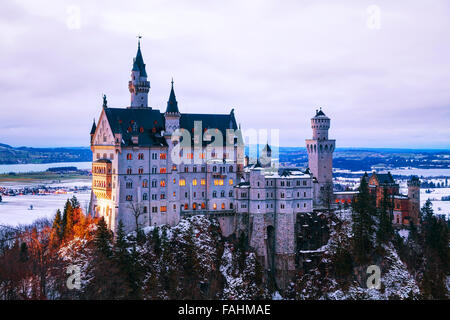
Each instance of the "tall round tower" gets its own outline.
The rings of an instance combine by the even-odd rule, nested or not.
[[[309,169],[318,183],[318,189],[315,193],[315,197],[316,203],[320,202],[319,199],[327,184],[332,184],[332,165],[333,153],[335,149],[335,140],[328,140],[328,131],[330,127],[330,120],[320,108],[311,120],[311,126],[313,134],[312,139],[306,139],[306,146],[308,154],[308,159]]]
[[[419,220],[420,208],[420,181],[418,177],[416,176],[412,176],[410,180],[407,183],[408,187],[409,209],[409,215],[411,220],[415,225],[419,224],[420,218]]]
[[[147,75],[140,47],[140,41],[138,41],[138,50],[133,62],[133,66],[131,74],[131,79],[128,85],[129,91],[131,95],[131,108],[137,108],[148,107],[148,94],[150,87],[150,83],[147,79]]]

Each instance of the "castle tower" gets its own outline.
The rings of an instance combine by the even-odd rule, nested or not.
[[[408,186],[409,209],[409,215],[411,220],[415,225],[419,224],[420,202],[420,181],[418,177],[413,175],[407,184]]]
[[[171,86],[171,90],[165,114],[165,130],[166,134],[171,135],[176,129],[180,128],[180,113],[178,107],[178,105],[174,91],[174,83],[172,78]]]
[[[270,168],[271,167],[272,159],[272,151],[267,142],[266,144],[262,150],[262,155],[260,155],[259,159],[261,163],[262,167],[266,168]]]
[[[92,127],[91,128],[90,136],[91,138],[91,146],[93,143],[93,139],[96,129],[96,125],[95,118],[94,118]]]
[[[315,193],[315,200],[317,203],[322,191],[326,190],[325,185],[332,183],[332,160],[335,147],[335,140],[328,140],[328,131],[330,127],[330,118],[327,117],[321,109],[316,111],[316,115],[311,119],[311,124],[313,135],[312,139],[306,139],[306,146],[308,154],[308,160],[309,168],[318,183],[317,189]]]
[[[150,87],[150,83],[147,79],[147,75],[140,47],[140,39],[138,42],[138,50],[136,56],[133,60],[133,66],[131,74],[131,79],[128,85],[131,96],[131,108],[139,108],[148,107],[148,94]]]

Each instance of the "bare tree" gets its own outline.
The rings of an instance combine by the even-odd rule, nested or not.
[[[130,202],[130,203],[128,206],[129,209],[131,209],[134,219],[135,219],[136,233],[137,237],[139,235],[140,229],[139,217],[144,214],[143,207],[141,203],[137,202]]]

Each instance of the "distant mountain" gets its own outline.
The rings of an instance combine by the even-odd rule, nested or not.
[[[9,145],[0,143],[0,164],[15,164],[38,163],[70,162],[77,162],[92,161],[92,154],[90,148],[86,147],[60,148],[45,148],[17,147],[13,147]]]

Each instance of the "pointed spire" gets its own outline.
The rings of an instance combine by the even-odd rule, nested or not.
[[[268,143],[268,140],[265,146],[264,145],[263,151],[267,153],[268,155],[271,151],[271,149]]]
[[[171,86],[171,90],[169,98],[167,105],[166,113],[179,113],[178,105],[174,91],[174,82],[172,77]]]
[[[96,129],[96,124],[95,119],[94,117],[93,123],[90,134],[93,135],[95,133]]]
[[[140,44],[140,40],[142,37],[143,36],[138,36],[138,48],[136,56],[133,60],[133,66],[132,71],[139,71],[141,77],[147,77],[147,74],[145,68],[145,63],[144,63],[141,51]]]

